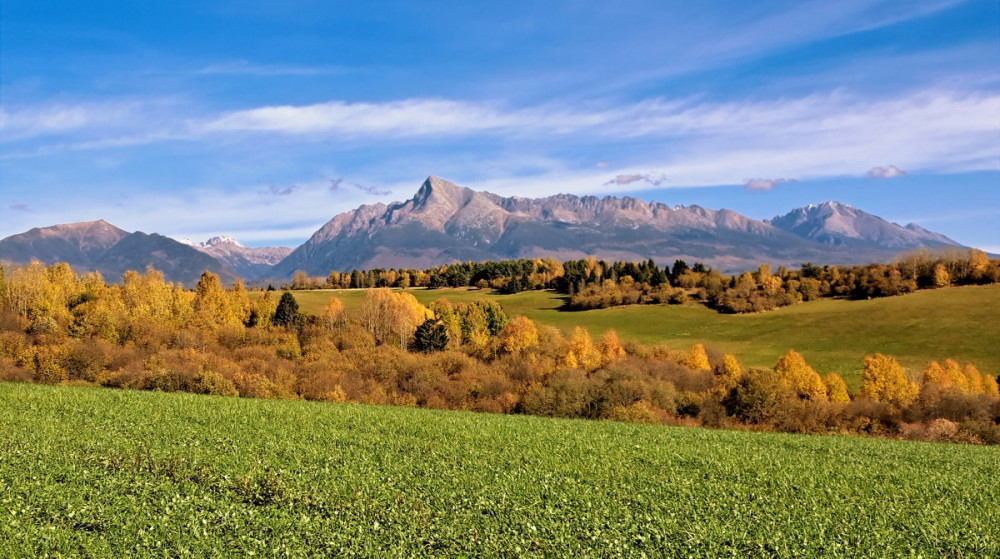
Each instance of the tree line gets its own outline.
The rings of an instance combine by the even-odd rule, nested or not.
[[[739,275],[724,275],[697,261],[690,266],[680,258],[670,266],[659,267],[652,259],[640,262],[608,262],[593,258],[558,262],[551,258],[457,263],[422,270],[406,269],[376,269],[346,273],[332,272],[324,281],[297,271],[288,287],[292,289],[410,287],[466,287],[491,288],[504,294],[539,289],[551,289],[567,295],[566,305],[569,310],[584,310],[634,304],[679,304],[697,302],[724,313],[760,312],[822,298],[866,299],[899,295],[921,290],[960,285],[1000,283],[1000,260],[991,260],[981,251],[973,249],[967,252],[953,249],[941,251],[918,250],[903,254],[891,263],[848,266],[820,266],[805,262],[796,270],[782,266],[773,271],[767,263]]]
[[[78,384],[262,398],[282,398],[400,405],[553,416],[805,432],[855,433],[934,440],[1000,443],[1000,399],[996,377],[947,359],[916,374],[905,372],[891,356],[875,355],[865,358],[861,387],[852,393],[836,372],[821,376],[791,349],[770,368],[743,367],[736,358],[697,344],[685,351],[619,340],[613,329],[595,339],[582,327],[567,333],[520,316],[510,317],[496,302],[453,303],[443,298],[425,306],[405,291],[371,288],[357,308],[347,310],[334,294],[318,315],[302,314],[292,293],[263,292],[252,298],[240,281],[225,289],[216,275],[206,272],[192,291],[166,281],[158,271],[126,272],[120,284],[107,284],[98,273],[79,275],[64,264],[46,267],[36,262],[24,267],[0,268],[0,379],[12,381]]]

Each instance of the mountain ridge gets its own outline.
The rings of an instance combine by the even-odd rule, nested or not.
[[[913,248],[961,247],[955,241],[911,223],[904,227],[834,200],[798,208],[769,220],[757,220],[728,209],[713,210],[696,205],[674,205],[628,197],[558,194],[543,198],[507,197],[454,184],[430,175],[411,198],[400,202],[367,204],[333,216],[298,247],[243,247],[234,237],[219,235],[204,242],[178,241],[156,234],[130,233],[101,220],[36,228],[0,240],[0,259],[16,263],[65,261],[80,270],[100,269],[108,278],[118,277],[124,269],[144,269],[148,264],[162,270],[168,279],[191,285],[206,268],[229,282],[241,277],[247,280],[285,280],[298,270],[321,277],[333,270],[385,268],[426,268],[451,262],[550,257],[564,260],[594,256],[607,260],[700,261],[727,274],[755,268],[762,263],[796,266],[807,261],[829,264],[857,264],[889,260],[901,251]]]
[[[699,260],[728,272],[752,268],[761,262],[793,265],[809,260],[846,264],[889,259],[898,251],[921,246],[961,246],[946,237],[913,226],[905,228],[836,202],[837,217],[861,220],[861,230],[875,229],[877,234],[865,235],[847,226],[836,231],[835,220],[828,219],[825,227],[801,207],[786,215],[804,212],[804,218],[786,227],[781,215],[773,220],[756,220],[727,209],[713,210],[696,205],[672,207],[660,202],[646,202],[632,197],[556,195],[543,198],[506,197],[461,186],[430,175],[411,198],[398,203],[365,205],[336,215],[273,269],[274,277],[288,277],[298,269],[317,276],[332,270],[398,266],[427,267],[454,261],[534,257],[579,258],[590,254],[607,259]]]

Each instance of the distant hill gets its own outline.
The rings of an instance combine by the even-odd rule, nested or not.
[[[220,261],[244,279],[252,279],[268,275],[273,267],[294,250],[287,247],[244,247],[235,238],[224,235],[210,238],[208,241],[196,244],[186,239],[180,241]]]
[[[65,262],[75,267],[92,268],[105,252],[129,234],[103,220],[65,224],[41,228],[34,228],[24,233],[14,235],[0,240],[0,259],[12,262],[25,263],[35,259],[46,263]]]
[[[120,281],[122,274],[128,270],[144,271],[149,265],[162,272],[168,281],[180,282],[189,287],[194,286],[205,269],[217,274],[225,284],[237,280],[237,274],[220,261],[189,246],[159,234],[129,233],[102,220],[98,221],[66,224],[34,229],[0,240],[0,260],[24,265],[34,259],[47,264],[66,262],[79,271],[98,271],[110,282]]]
[[[299,268],[312,275],[324,275],[329,271],[384,267],[425,267],[456,261],[552,256],[558,259],[580,258],[590,254],[609,260],[637,260],[651,258],[664,265],[679,259],[698,261],[727,272],[743,271],[766,261],[774,265],[797,265],[807,261],[842,264],[889,260],[901,250],[917,247],[958,246],[954,241],[911,225],[904,228],[842,204],[831,203],[795,210],[770,222],[756,220],[729,210],[713,210],[695,206],[673,206],[629,198],[559,195],[538,199],[499,196],[466,188],[432,176],[425,181],[413,198],[401,203],[365,205],[334,217],[272,270],[275,277],[288,277]]]

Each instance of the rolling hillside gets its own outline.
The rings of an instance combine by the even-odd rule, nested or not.
[[[561,311],[563,299],[558,293],[535,291],[503,296],[480,290],[410,290],[424,304],[444,296],[452,300],[495,299],[511,314],[521,314],[539,322],[570,330],[576,325],[587,327],[594,337],[609,329],[615,329],[623,339],[632,339],[649,344],[663,343],[674,349],[686,349],[698,341],[735,355],[746,365],[771,367],[788,348],[801,352],[812,366],[822,373],[837,371],[850,383],[858,383],[863,357],[878,352],[894,355],[908,369],[920,371],[928,361],[949,358],[972,362],[982,371],[1000,375],[1000,336],[994,326],[996,316],[1000,316],[1000,285],[929,290],[896,297],[858,301],[826,299],[756,314],[736,315],[720,314],[701,306],[634,306],[575,312]],[[364,290],[332,291],[293,291],[305,311],[317,313],[331,296],[340,297],[348,309],[356,305],[364,295]]]

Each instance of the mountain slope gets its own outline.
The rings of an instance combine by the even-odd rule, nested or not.
[[[79,271],[99,271],[107,281],[118,281],[126,270],[144,271],[149,265],[162,272],[166,280],[194,286],[203,271],[208,270],[219,275],[225,284],[237,280],[238,275],[220,261],[189,246],[157,234],[129,233],[102,220],[68,224],[35,229],[0,240],[0,260],[22,265],[36,259],[45,264],[66,262]]]
[[[669,206],[656,202],[647,203],[633,198],[558,195],[540,199],[507,198],[462,187],[432,176],[425,181],[413,198],[400,203],[366,205],[334,217],[272,270],[273,277],[289,277],[296,269],[323,276],[331,270],[385,267],[426,267],[456,261],[551,256],[558,259],[581,258],[591,254],[609,260],[637,260],[651,258],[666,264],[678,258],[703,262],[724,271],[742,271],[767,261],[773,265],[797,265],[805,261],[843,264],[885,260],[921,239],[920,246],[946,246],[955,242],[915,227],[901,228],[867,213],[853,228],[834,229],[836,219],[828,219],[828,235],[836,231],[844,238],[856,229],[867,236],[863,247],[844,242],[828,242],[823,232],[811,229],[808,220],[776,219],[782,226],[753,219],[729,210],[711,210],[696,206]]]
[[[162,272],[166,280],[181,283],[188,287],[194,287],[203,272],[207,270],[219,275],[223,284],[229,284],[240,277],[225,265],[214,258],[176,240],[154,233],[135,232],[125,237],[106,252],[96,264],[96,268],[110,281],[116,281],[128,270],[144,271],[149,265]]]
[[[16,234],[0,240],[0,259],[11,262],[26,263],[33,259],[47,263],[64,262],[76,267],[90,267],[109,249],[130,233],[109,224],[103,220],[96,221],[64,224],[41,228],[34,228],[24,233]]]
[[[782,216],[778,216],[768,221],[771,225],[810,240],[825,244],[837,246],[871,246],[899,250],[923,247],[936,248],[961,245],[942,235],[928,231],[912,223],[904,227],[839,202],[828,201],[821,204],[798,208]]]

